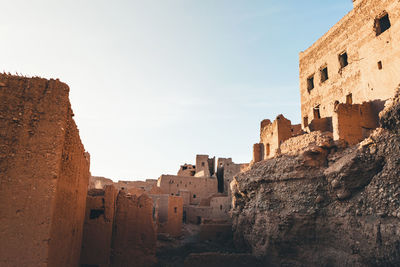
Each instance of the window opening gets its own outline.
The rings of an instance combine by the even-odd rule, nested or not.
[[[327,67],[323,67],[325,68],[322,68],[320,72],[321,76],[321,82],[326,82],[324,81],[328,80],[328,71]]]
[[[310,91],[314,88],[314,75],[313,75],[308,78],[307,79],[307,90]]]
[[[352,94],[351,93],[347,95],[346,98],[346,104],[352,104],[353,102],[352,98]]]
[[[321,118],[320,113],[320,105],[317,105],[317,106],[313,108],[313,111],[314,119],[319,119]]]
[[[343,68],[347,66],[348,64],[348,57],[346,52],[343,52],[343,53],[339,55],[339,58],[340,68]]]
[[[375,19],[374,27],[376,34],[376,36],[378,36],[382,33],[389,29],[391,27],[390,18],[389,20],[389,16],[386,12],[386,14],[382,16],[379,18]]]
[[[378,64],[378,69],[381,70],[383,66],[382,65],[382,61],[380,61],[376,64]]]

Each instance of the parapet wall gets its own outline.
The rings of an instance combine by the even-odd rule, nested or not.
[[[73,116],[68,97],[69,89],[67,85],[56,80],[49,80],[38,78],[28,78],[1,74],[0,79],[0,211],[0,266],[78,266],[80,254],[86,195],[89,176],[89,161],[85,154]]]

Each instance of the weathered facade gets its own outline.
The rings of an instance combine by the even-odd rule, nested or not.
[[[67,85],[56,80],[49,80],[38,78],[29,78],[0,74],[0,208],[0,266],[77,266],[79,262],[87,187],[89,178],[89,160],[80,139],[78,130],[72,117],[73,115],[68,97],[69,89]]]
[[[87,196],[85,221],[83,234],[82,245],[81,259],[80,261],[81,265],[91,266],[108,267],[110,263],[112,234],[115,211],[115,206],[117,191],[113,185],[106,185],[104,189],[90,189]]]
[[[179,190],[186,190],[191,193],[190,198],[190,204],[196,204],[200,203],[201,198],[205,198],[213,194],[218,192],[218,183],[216,177],[194,177],[190,176],[186,177],[185,176],[167,175],[161,175],[158,181],[158,187],[160,187],[163,193],[174,195],[179,195]]]
[[[286,119],[283,115],[278,115],[273,123],[268,119],[261,121],[260,132],[260,143],[253,145],[253,163],[276,156],[279,152],[280,145],[286,140],[292,137],[297,135],[302,134],[301,125],[292,125],[290,120]]]
[[[361,104],[368,101],[373,101],[372,106],[376,113],[383,108],[383,102],[394,95],[394,91],[399,83],[397,76],[400,70],[400,48],[399,44],[400,38],[398,34],[400,30],[400,3],[392,0],[356,0],[354,4],[354,8],[322,37],[309,48],[300,54],[300,83],[302,126],[306,128],[312,121],[322,118],[331,118],[335,115],[336,105],[340,103],[355,104]]]
[[[133,263],[137,266],[150,266],[156,262],[155,254],[156,248],[156,227],[153,221],[153,200],[145,194],[138,197],[134,195],[127,194],[123,190],[118,193],[116,204],[115,220],[113,229],[111,265],[114,266],[129,266]]]

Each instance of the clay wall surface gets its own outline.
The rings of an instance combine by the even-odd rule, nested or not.
[[[341,139],[346,141],[351,145],[356,144],[361,141],[365,138],[369,136],[370,132],[378,126],[378,112],[376,112],[370,102],[365,102],[362,104],[353,104],[355,105],[347,104],[338,104],[335,113],[333,117],[333,123],[334,131],[333,136],[335,140]]]
[[[313,119],[309,125],[308,126],[308,127],[311,132],[314,131],[318,131],[325,132],[329,131],[331,132],[333,131],[332,124],[332,117],[328,117],[330,118],[325,118]]]
[[[145,190],[147,192],[149,192],[153,187],[157,185],[157,180],[153,179],[148,179],[144,181],[119,181],[113,185],[119,190],[124,189],[128,190],[132,188],[137,188]]]
[[[305,149],[311,146],[323,146],[327,147],[331,146],[333,138],[333,133],[329,132],[314,131],[314,132],[293,137],[283,142],[280,148],[281,150],[281,154],[294,155],[298,155],[302,153]]]
[[[196,172],[196,166],[191,164],[185,164],[181,166],[177,174],[179,176],[194,176]]]
[[[165,233],[167,233],[174,237],[180,236],[181,234],[182,229],[183,209],[183,201],[182,197],[176,196],[169,196],[168,199],[168,216],[167,223],[163,226],[165,227],[161,227],[160,232]]]
[[[241,169],[243,164],[237,164],[232,161],[232,158],[218,158],[217,162],[218,170],[222,170],[223,174],[224,191],[223,192],[228,194],[229,196],[230,194],[230,183],[235,175],[236,175],[241,172]]]
[[[253,157],[252,162],[255,163],[260,162],[263,158],[263,144],[261,143],[257,143],[253,145]]]
[[[107,185],[112,185],[115,183],[110,179],[104,177],[92,176],[91,176],[89,180],[89,189],[102,189]]]
[[[270,120],[264,120],[261,122],[260,137],[260,143],[264,145],[262,145],[261,149],[257,146],[252,147],[257,151],[253,151],[253,155],[257,155],[259,149],[262,152],[261,155],[262,160],[274,157],[279,153],[280,144],[295,135],[297,135],[301,132],[298,125],[291,125],[291,121],[287,119],[282,115],[278,115],[275,120],[271,124]],[[254,161],[254,163],[258,161]]]
[[[49,80],[38,78],[26,78],[1,74],[0,79],[0,209],[0,266],[75,266],[79,265],[80,246],[84,217],[85,201],[89,177],[89,164],[75,124],[72,118],[73,114],[68,99],[69,89],[67,85],[56,80]]]
[[[191,196],[190,201],[191,204],[198,204],[201,199],[209,196],[218,192],[217,183],[217,179],[208,177],[189,177],[170,175],[162,175],[158,181],[158,185],[164,193],[172,195],[177,195],[181,189],[187,190],[191,192]]]
[[[84,229],[83,234],[81,258],[80,263],[83,265],[95,265],[101,267],[105,267],[109,266],[110,260],[111,245],[115,207],[117,192],[113,185],[106,185],[104,189],[93,189],[89,190],[87,197]]]
[[[145,194],[138,197],[127,194],[123,191],[120,191],[117,197],[116,206],[116,211],[112,244],[113,254],[111,258],[111,266],[131,266],[134,262],[136,266],[151,266],[155,261],[156,237],[156,229],[153,220],[153,200]]]
[[[208,206],[203,206],[191,205],[187,207],[186,208],[186,221],[187,223],[196,224],[200,224],[203,219],[205,218],[209,218],[210,215],[212,211],[212,207]]]
[[[209,218],[215,220],[229,220],[230,218],[229,211],[230,213],[231,207],[231,197],[229,196],[217,196],[212,198],[211,198],[210,202],[211,212]]]
[[[209,177],[214,175],[215,169],[215,157],[210,159],[208,155],[196,155],[196,163],[195,168],[196,166],[196,172],[195,176],[198,177]]]
[[[190,204],[191,195],[190,191],[186,190],[179,190],[178,193],[178,195],[182,197],[183,201],[183,205],[186,206]]]
[[[319,105],[320,117],[333,117],[335,102],[359,104],[365,101],[376,100],[384,101],[394,95],[394,91],[400,81],[397,74],[400,70],[400,34],[400,2],[391,0],[357,0],[354,8],[322,37],[305,51],[300,53],[300,85],[302,118],[308,117],[308,122],[314,118],[313,108]],[[383,16],[387,12],[391,24],[390,28],[377,36],[375,29],[375,20]],[[347,53],[348,66],[341,67],[339,57],[343,52]],[[328,79],[321,83],[321,68],[328,67]],[[314,74],[314,88],[308,91],[307,79]],[[375,108],[384,107],[378,101]],[[345,97],[351,94],[351,101]]]

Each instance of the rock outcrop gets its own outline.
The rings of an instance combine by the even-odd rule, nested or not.
[[[371,136],[355,146],[347,148],[337,142],[328,146],[310,147],[298,155],[284,155],[255,164],[252,169],[237,176],[231,184],[234,204],[232,211],[235,243],[239,246],[250,248],[254,254],[264,258],[266,262],[272,265],[309,266],[392,266],[400,264],[400,130],[400,94],[398,93],[380,115],[381,127],[374,131]]]

